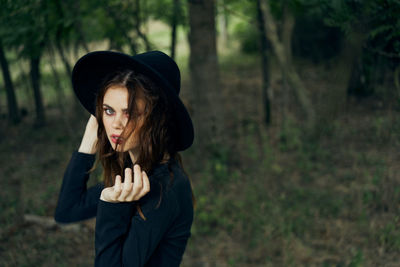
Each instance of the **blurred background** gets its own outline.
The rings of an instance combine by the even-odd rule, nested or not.
[[[195,144],[182,154],[185,168],[192,181],[197,202],[194,224],[182,266],[399,266],[400,238],[400,1],[396,0],[66,0],[0,0],[0,60],[2,73],[0,83],[0,266],[92,266],[94,258],[94,219],[70,225],[56,225],[53,216],[64,171],[72,152],[78,148],[89,115],[79,104],[73,93],[70,80],[71,71],[76,61],[90,50],[113,50],[133,54],[151,50],[161,50],[176,60],[182,72],[181,96],[192,115],[196,131]],[[92,174],[89,184],[94,184],[100,179],[101,169]]]

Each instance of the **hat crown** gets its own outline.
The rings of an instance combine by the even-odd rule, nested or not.
[[[133,56],[131,57],[145,65],[154,71],[158,73],[158,75],[163,81],[167,83],[174,89],[176,94],[179,95],[180,91],[180,84],[181,80],[179,68],[178,67],[174,60],[172,60],[169,56],[164,53],[160,51],[151,51]]]

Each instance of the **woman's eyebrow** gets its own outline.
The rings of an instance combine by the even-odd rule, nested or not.
[[[114,110],[115,109],[110,106],[104,103],[102,103],[104,104],[102,105],[106,107]],[[126,109],[122,109],[123,112],[125,112],[129,110],[125,108]]]

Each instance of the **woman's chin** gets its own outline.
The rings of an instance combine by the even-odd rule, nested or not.
[[[117,147],[117,149],[114,145],[113,150],[114,150],[118,152],[124,152],[123,148],[120,146]]]
[[[119,145],[117,146],[116,144],[112,143],[111,146],[114,151],[119,152],[126,152],[127,150],[128,149],[123,149],[125,148],[121,145]]]
[[[118,145],[112,142],[110,142],[110,144],[113,150],[119,152],[123,151],[122,150],[122,146],[120,145],[116,146]]]

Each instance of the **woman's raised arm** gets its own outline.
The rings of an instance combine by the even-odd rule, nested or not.
[[[98,138],[97,137],[98,124],[95,116],[91,115],[86,126],[85,132],[80,146],[78,150],[78,152],[89,154],[95,154],[96,152],[96,147]]]
[[[65,223],[74,222],[90,218],[96,216],[97,206],[103,185],[100,183],[88,189],[87,188],[87,182],[89,178],[89,171],[92,167],[95,160],[95,156],[97,139],[97,122],[95,117],[92,114],[88,121],[82,141],[79,150],[74,152],[71,158],[68,166],[65,172],[63,181],[59,196],[59,198],[55,213],[55,220],[58,222]]]

